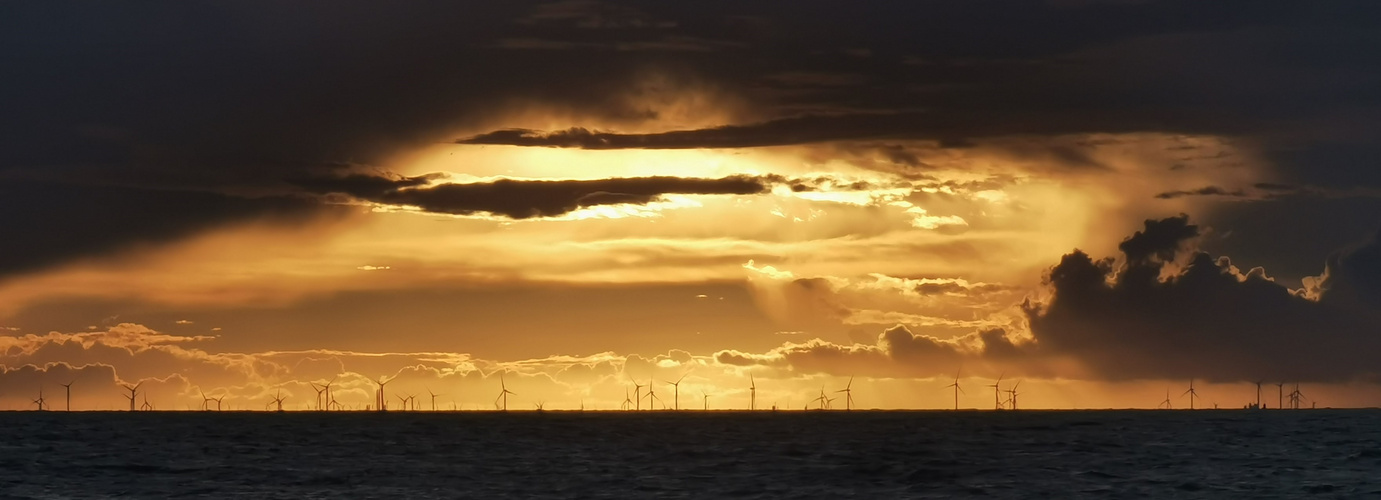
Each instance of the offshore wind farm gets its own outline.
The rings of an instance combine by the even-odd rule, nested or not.
[[[70,498],[1268,498],[1381,496],[1381,361],[1381,2],[1374,0],[697,0],[693,2],[566,0],[87,2],[0,1],[0,500]]]

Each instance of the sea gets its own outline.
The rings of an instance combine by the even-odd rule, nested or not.
[[[384,412],[0,412],[0,498],[618,498],[1381,498],[1381,410],[1267,410],[1023,411],[932,411]]]

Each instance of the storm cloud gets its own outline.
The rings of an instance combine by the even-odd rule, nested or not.
[[[1378,258],[1375,242],[1333,256],[1320,286],[1325,292],[1316,297],[1273,281],[1261,267],[1242,272],[1227,259],[1188,249],[1187,244],[1200,233],[1183,217],[1146,221],[1146,229],[1123,242],[1124,262],[1119,268],[1112,259],[1097,260],[1076,249],[1050,270],[1048,283],[1054,295],[1047,303],[1025,305],[1033,336],[1046,353],[1075,357],[1101,376],[1111,379],[1168,378],[1202,378],[1218,381],[1278,380],[1332,382],[1375,378],[1378,374],[1373,354],[1381,345],[1381,319],[1373,302]],[[1172,267],[1180,257],[1187,259],[1181,269]]]

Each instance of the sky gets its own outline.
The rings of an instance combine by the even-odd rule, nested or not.
[[[129,409],[128,383],[155,409],[199,409],[212,397],[225,408],[262,410],[280,394],[287,409],[317,409],[327,381],[339,408],[375,407],[379,380],[392,410],[411,394],[424,409],[493,409],[504,386],[512,409],[619,409],[636,392],[638,408],[816,407],[822,390],[837,408],[938,409],[1010,407],[1014,386],[1020,408],[1188,407],[1193,379],[1199,407],[1240,407],[1258,398],[1271,408],[1298,384],[1308,407],[1381,405],[1381,144],[1381,7],[1370,1],[1049,0],[868,2],[343,2],[327,5],[253,1],[126,5],[49,2],[0,4],[0,130],[0,409],[33,409],[41,389],[49,408],[84,409]]]

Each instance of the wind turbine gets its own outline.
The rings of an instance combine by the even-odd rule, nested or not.
[[[630,376],[629,377],[630,381],[635,385],[635,410],[641,410],[641,402],[642,400],[641,389],[643,386]]]
[[[202,410],[204,411],[209,410],[209,401],[213,401],[215,399],[206,397],[203,391],[199,389],[199,393],[203,398]]]
[[[655,394],[655,389],[652,378],[650,376],[649,380],[649,384],[647,386],[649,390],[647,397],[649,401],[649,409],[655,409],[654,403],[661,401]],[[664,408],[664,402],[663,405]]]
[[[823,387],[822,388],[820,394],[815,398],[810,401],[817,402],[819,410],[824,410],[827,402]]]
[[[1299,409],[1301,400],[1307,399],[1302,393],[1299,389],[1299,384],[1295,383],[1293,392],[1289,394],[1293,409]]]
[[[708,399],[709,395],[704,391],[702,389],[703,401],[703,406],[702,410],[708,410]]]
[[[506,385],[502,372],[501,374],[501,391],[495,402],[497,408],[499,405],[499,400],[502,400],[502,410],[507,412],[507,399],[508,395],[516,395],[516,394],[506,389]]]
[[[431,400],[431,410],[436,412],[436,398],[441,395],[433,393],[428,387],[427,392],[429,393]]]
[[[1194,399],[1198,396],[1193,386],[1193,379],[1190,379],[1189,389],[1182,394],[1182,396],[1186,395],[1190,395],[1190,409],[1193,410],[1194,408]]]
[[[214,399],[217,403],[217,411],[221,411],[222,409],[222,402],[225,396],[222,396],[218,398],[214,398]]]
[[[130,395],[126,396],[130,402],[130,411],[136,411],[136,399],[137,389],[142,385],[142,381],[137,384],[133,385],[126,384],[122,384],[126,390],[130,391]]]
[[[339,377],[333,377],[330,381],[326,382],[323,386],[325,390],[325,395],[326,407],[329,412],[332,405],[335,401],[332,396],[331,389],[332,386]]]
[[[750,374],[750,410],[755,410],[756,392],[755,380],[752,374]]]
[[[953,383],[944,387],[949,388],[951,387],[954,388],[954,409],[958,410],[959,406],[958,401],[959,393],[964,392],[962,388],[959,383],[959,379],[962,368],[956,371],[956,375]]]
[[[276,405],[276,412],[283,412],[283,402],[287,399],[281,395],[281,389],[277,391],[276,395],[271,402],[266,405],[266,410],[268,406],[272,406]]]
[[[665,381],[664,382],[669,384],[674,387],[674,409],[679,411],[679,383],[689,374],[685,374],[675,382]]]
[[[534,403],[535,409],[535,411],[540,412],[544,411],[544,402],[540,401]]]
[[[626,387],[625,390],[625,399],[621,405],[621,409],[626,411],[633,402],[629,397],[628,391]]]
[[[841,392],[846,394],[846,411],[851,410],[852,400],[853,402],[851,391],[851,384],[854,377],[852,375],[845,389],[836,391],[837,394]]]
[[[1278,409],[1284,409],[1284,398],[1283,387],[1284,383],[1281,382],[1276,384],[1278,387]]]
[[[316,402],[317,410],[319,411],[323,409],[322,406],[323,396],[325,391],[325,387],[319,386],[313,382],[309,382],[309,384],[316,392]]]
[[[65,388],[66,396],[66,403],[65,411],[70,411],[70,393],[71,385],[76,381],[72,381],[66,384],[60,384]]]
[[[45,407],[45,403],[46,401],[43,396],[43,391],[41,386],[40,386],[38,398],[32,401],[37,405],[37,411],[44,411]]]
[[[1172,405],[1170,395],[1170,390],[1171,389],[1167,388],[1166,399],[1159,404],[1158,405],[1158,409],[1162,408],[1167,409],[1172,409]]]
[[[995,383],[988,386],[995,389],[995,410],[1002,410],[1002,404],[1000,400],[1000,383],[1004,376],[1005,376],[1005,372],[1002,372],[999,377]]]
[[[385,380],[384,377],[381,377],[375,381],[378,386],[378,390],[376,392],[376,406],[379,411],[387,411],[385,393],[385,387],[387,383],[391,382],[391,380]]]
[[[409,398],[398,395],[394,396],[399,399],[402,406],[402,411],[406,411],[410,408],[408,406]]]
[[[1256,409],[1261,409],[1261,389],[1262,381],[1255,381],[1256,389]]]
[[[144,401],[140,408],[143,411],[153,411],[153,406],[148,402],[147,397],[147,392],[144,395]]]
[[[1018,410],[1017,400],[1018,393],[1017,389],[1022,381],[1020,379],[1012,388],[1007,391],[1009,393],[1010,409],[1013,410]]]

